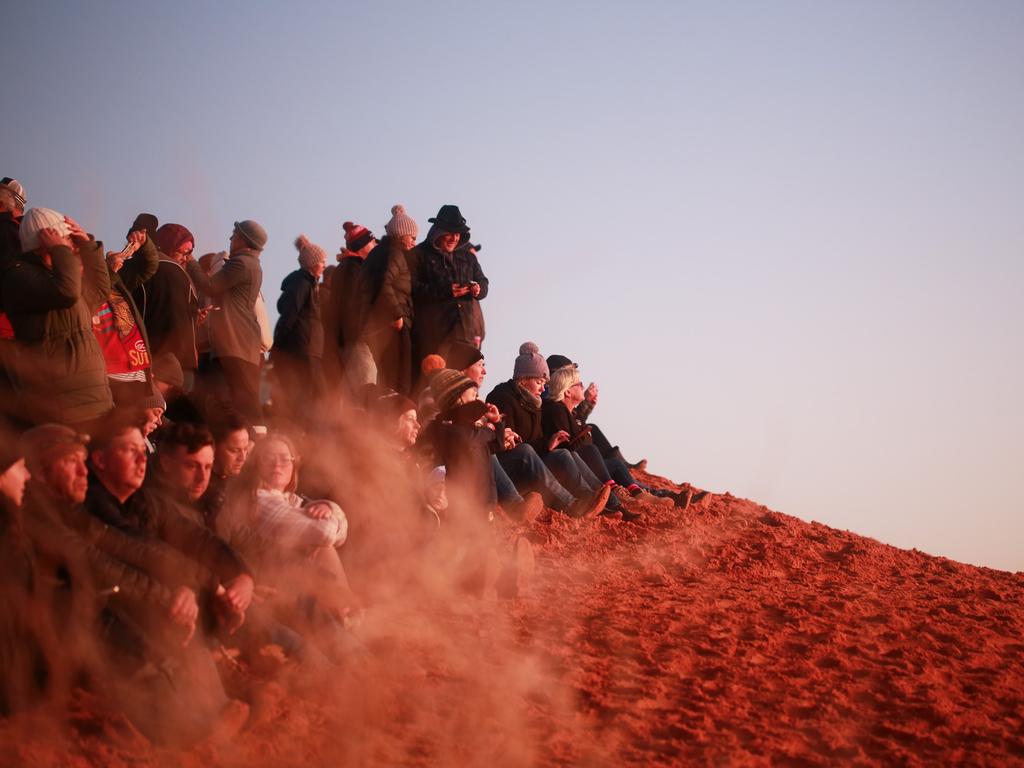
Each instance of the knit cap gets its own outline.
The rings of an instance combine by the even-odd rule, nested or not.
[[[540,354],[538,346],[532,342],[525,342],[520,347],[520,355],[516,358],[514,366],[513,379],[536,377],[549,378],[549,369],[545,360]]]
[[[440,370],[446,368],[446,362],[444,358],[437,354],[429,354],[424,357],[420,364],[421,372],[429,378],[433,374]]]
[[[484,355],[479,348],[473,345],[462,342],[454,342],[449,347],[446,356],[448,366],[457,370],[465,370],[478,361],[483,359]]]
[[[34,427],[23,434],[22,438],[27,467],[34,474],[41,473],[43,469],[69,454],[86,448],[90,439],[88,435],[81,434],[66,426],[51,423]]]
[[[191,232],[187,228],[182,225],[174,223],[168,223],[161,226],[156,232],[155,242],[159,251],[168,256],[172,254],[184,243],[190,241],[194,243],[194,238]]]
[[[547,362],[549,370],[552,374],[558,369],[570,365],[574,365],[573,361],[566,356],[554,354],[547,357]]]
[[[4,177],[0,182],[0,186],[6,188],[13,196],[19,206],[24,207],[26,203],[26,194],[24,188],[17,180],[10,177]]]
[[[567,365],[555,369],[551,374],[550,381],[548,387],[548,398],[553,401],[557,402],[562,400],[566,391],[576,384],[581,382],[581,378],[578,370],[574,365]]]
[[[129,234],[134,231],[146,231],[149,237],[155,242],[156,238],[156,233],[159,226],[158,220],[155,215],[148,213],[141,213],[137,215],[130,228]]]
[[[26,253],[39,248],[39,234],[42,229],[51,228],[59,232],[63,237],[68,237],[70,231],[63,214],[48,208],[33,208],[26,211],[19,228],[19,236],[21,243],[22,251]]]
[[[447,368],[439,371],[431,378],[430,388],[437,407],[442,414],[450,410],[464,392],[471,388],[476,388],[475,384],[460,371]]]
[[[385,231],[387,235],[397,238],[406,235],[411,235],[414,239],[418,237],[419,230],[416,221],[411,217],[406,214],[404,206],[400,204],[397,204],[391,208],[392,217],[385,226]]]
[[[306,268],[311,268],[319,264],[325,263],[327,258],[326,253],[322,247],[312,242],[302,233],[295,241],[295,246],[299,252],[298,258],[300,265]]]
[[[367,245],[370,241],[376,239],[372,232],[363,226],[346,220],[343,225],[345,233],[345,241],[347,249],[354,252],[360,250]]]

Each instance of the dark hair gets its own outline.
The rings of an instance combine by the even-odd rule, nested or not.
[[[141,431],[137,412],[132,409],[118,408],[105,417],[97,429],[96,434],[91,436],[89,451],[105,451],[110,445],[114,439],[133,429]]]
[[[158,448],[158,452],[162,454],[170,453],[180,446],[184,447],[187,454],[193,454],[205,447],[214,445],[214,439],[209,429],[203,425],[186,422],[169,424],[161,434]]]
[[[228,410],[218,416],[218,418],[211,423],[211,429],[214,441],[219,443],[226,439],[231,433],[241,430],[245,430],[252,439],[253,435],[253,430],[247,419],[238,411]]]

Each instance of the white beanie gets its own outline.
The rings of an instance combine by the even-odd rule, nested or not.
[[[63,215],[51,209],[41,208],[32,208],[26,211],[19,227],[19,234],[22,250],[25,253],[32,251],[39,247],[39,232],[44,229],[53,228],[66,238],[69,234],[69,228]]]
[[[387,235],[397,238],[406,235],[411,235],[414,239],[418,237],[418,226],[415,220],[406,214],[404,206],[400,204],[397,204],[391,208],[392,217],[385,226],[385,231]]]

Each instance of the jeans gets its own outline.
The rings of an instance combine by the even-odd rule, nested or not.
[[[546,505],[557,510],[565,510],[574,502],[574,496],[558,480],[530,445],[522,444],[513,449],[496,454],[498,462],[521,493],[534,491],[540,493]]]
[[[502,504],[510,503],[514,504],[522,502],[522,498],[517,490],[515,485],[499,461],[496,455],[491,454],[491,462],[498,502]]]

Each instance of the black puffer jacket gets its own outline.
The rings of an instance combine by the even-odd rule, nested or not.
[[[324,335],[320,303],[320,291],[317,279],[305,269],[298,269],[286,276],[281,286],[281,294],[277,303],[279,318],[274,331],[273,354],[283,353],[290,356],[321,358],[323,353]]]
[[[532,446],[539,455],[545,455],[548,451],[543,432],[541,408],[532,401],[527,393],[511,379],[496,386],[487,397],[487,402],[494,404],[503,415],[504,426],[518,433],[524,443]]]

